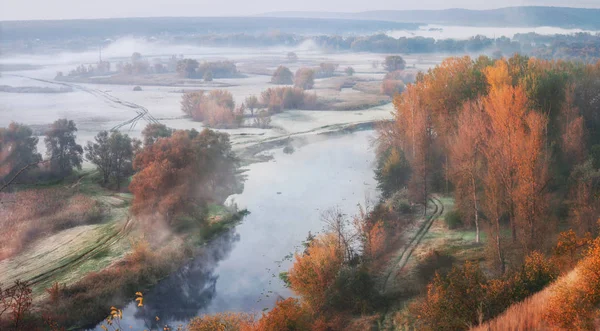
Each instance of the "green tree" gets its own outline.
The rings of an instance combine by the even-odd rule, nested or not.
[[[75,139],[77,130],[75,123],[71,120],[63,119],[59,119],[52,124],[44,139],[47,151],[46,152],[47,156],[51,159],[51,170],[61,176],[71,173],[74,168],[81,169],[83,149],[80,145],[77,144]]]
[[[0,128],[0,178],[12,177],[20,170],[27,166],[41,161],[41,156],[37,151],[38,138],[33,135],[33,131],[27,126],[13,122],[6,128]]]
[[[102,175],[103,179],[102,183],[105,184],[109,181],[112,168],[112,162],[110,146],[109,139],[109,135],[107,131],[101,131],[94,138],[95,142],[88,141],[85,147],[85,157],[92,163],[96,166],[98,170]]]
[[[252,116],[254,116],[254,110],[259,106],[259,102],[257,97],[255,95],[251,95],[253,96],[246,97],[245,102],[246,107],[250,110]]]
[[[176,69],[177,73],[183,77],[188,78],[192,78],[196,75],[196,70],[199,66],[199,62],[193,59],[184,59],[177,62],[177,67]]]
[[[271,79],[271,83],[275,84],[279,84],[288,85],[293,84],[293,73],[287,67],[283,66],[279,66],[273,74]]]
[[[167,127],[166,125],[158,123],[150,123],[142,130],[143,143],[145,146],[152,145],[157,139],[165,137],[169,137],[172,135],[173,129]]]
[[[131,139],[128,135],[115,131],[110,134],[106,131],[101,131],[95,138],[95,142],[88,142],[85,148],[86,153],[85,156],[89,161],[97,166],[103,177],[103,184],[107,184],[110,179],[114,179],[118,189],[124,177],[128,176],[133,172],[132,163],[135,152],[139,146],[140,142],[135,139]]]
[[[388,57],[387,55],[383,64],[384,68],[389,72],[397,71],[398,70],[402,70],[405,68],[406,64],[405,60],[400,56],[396,55],[389,55]]]
[[[397,191],[406,186],[410,178],[411,172],[410,166],[405,156],[403,151],[392,147],[386,151],[378,158],[377,167],[375,171],[375,176],[378,183],[378,188],[381,192],[383,198],[388,198]]]

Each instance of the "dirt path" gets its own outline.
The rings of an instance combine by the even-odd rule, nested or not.
[[[114,245],[119,243],[126,238],[131,229],[131,220],[128,215],[126,207],[111,208],[110,219],[100,224],[79,226],[62,231],[37,242],[20,254],[11,258],[0,261],[0,284],[11,285],[17,280],[25,281],[33,286],[52,280],[65,273],[75,272],[79,266]],[[113,203],[103,201],[108,206],[124,202],[116,197],[109,197],[114,199]]]
[[[123,100],[113,96],[106,92],[97,89],[87,88],[87,87],[71,83],[49,80],[19,75],[9,75],[11,76],[29,79],[46,83],[64,86],[83,91],[93,95],[98,98],[103,99],[110,104],[114,106],[121,106],[132,109],[136,112],[136,116],[129,120],[121,123],[113,127],[110,131],[116,131],[123,127],[129,125],[131,129],[136,125],[139,120],[143,119],[150,123],[159,123],[158,120],[151,115],[148,109],[138,104]]]
[[[389,293],[393,289],[394,279],[402,270],[405,266],[415,249],[421,242],[424,236],[426,235],[434,221],[441,216],[444,210],[444,206],[440,200],[436,196],[432,196],[429,201],[433,206],[434,208],[430,215],[417,223],[415,233],[410,238],[405,245],[399,249],[393,259],[389,262],[387,267],[383,272],[380,291],[383,293]]]

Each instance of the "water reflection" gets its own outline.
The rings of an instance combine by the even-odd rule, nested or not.
[[[324,227],[319,217],[323,211],[336,206],[349,216],[357,211],[356,203],[363,203],[366,195],[376,198],[376,185],[373,175],[373,153],[370,146],[373,131],[364,131],[338,136],[321,136],[318,140],[297,147],[293,154],[285,154],[282,147],[272,151],[274,159],[269,162],[252,164],[245,167],[247,176],[243,192],[229,197],[242,208],[246,208],[251,212],[236,229],[211,242],[204,253],[154,288],[144,293],[145,310],[139,311],[133,302],[124,311],[123,330],[132,325],[134,330],[150,329],[156,315],[173,326],[186,323],[195,316],[225,311],[252,312],[256,313],[271,308],[279,297],[288,297],[293,294],[278,277],[279,273],[288,270],[292,262],[284,257],[302,248],[301,244],[310,230],[314,235]]]
[[[220,261],[228,257],[234,245],[240,240],[240,236],[234,228],[216,238],[206,245],[201,254],[164,280],[150,291],[144,294],[144,308],[138,308],[134,303],[130,304],[123,310],[124,320],[122,324],[125,328],[132,326],[137,329],[143,324],[147,328],[156,328],[156,316],[160,316],[161,324],[176,325],[183,321],[188,321],[209,305],[216,293],[216,286],[219,276],[215,274],[215,270]]]

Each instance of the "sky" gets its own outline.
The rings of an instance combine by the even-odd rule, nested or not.
[[[554,6],[600,8],[600,0],[436,0],[326,0],[303,0],[299,1],[281,0],[0,0],[0,20],[61,19],[74,19],[124,17],[195,16],[243,16],[252,15],[275,11],[333,11],[352,12],[372,10],[433,9],[458,8],[479,9],[490,9],[511,6],[531,5],[536,6]]]

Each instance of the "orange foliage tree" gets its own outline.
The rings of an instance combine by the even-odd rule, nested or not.
[[[296,255],[294,264],[289,273],[289,279],[292,290],[303,297],[312,311],[318,312],[325,306],[326,300],[326,292],[334,282],[344,262],[344,254],[335,235],[329,234],[317,238],[312,241],[305,254],[300,255]]]
[[[237,161],[232,151],[228,135],[206,129],[199,133],[194,130],[188,131],[180,130],[173,133],[171,137],[159,139],[153,144],[145,147],[136,157],[134,164],[134,168],[139,171],[133,178],[129,188],[134,195],[133,208],[134,213],[149,212],[157,212],[165,216],[167,220],[172,220],[174,214],[196,206],[200,206],[210,201],[219,201],[223,199],[233,191],[236,185],[235,173],[237,166]]]

